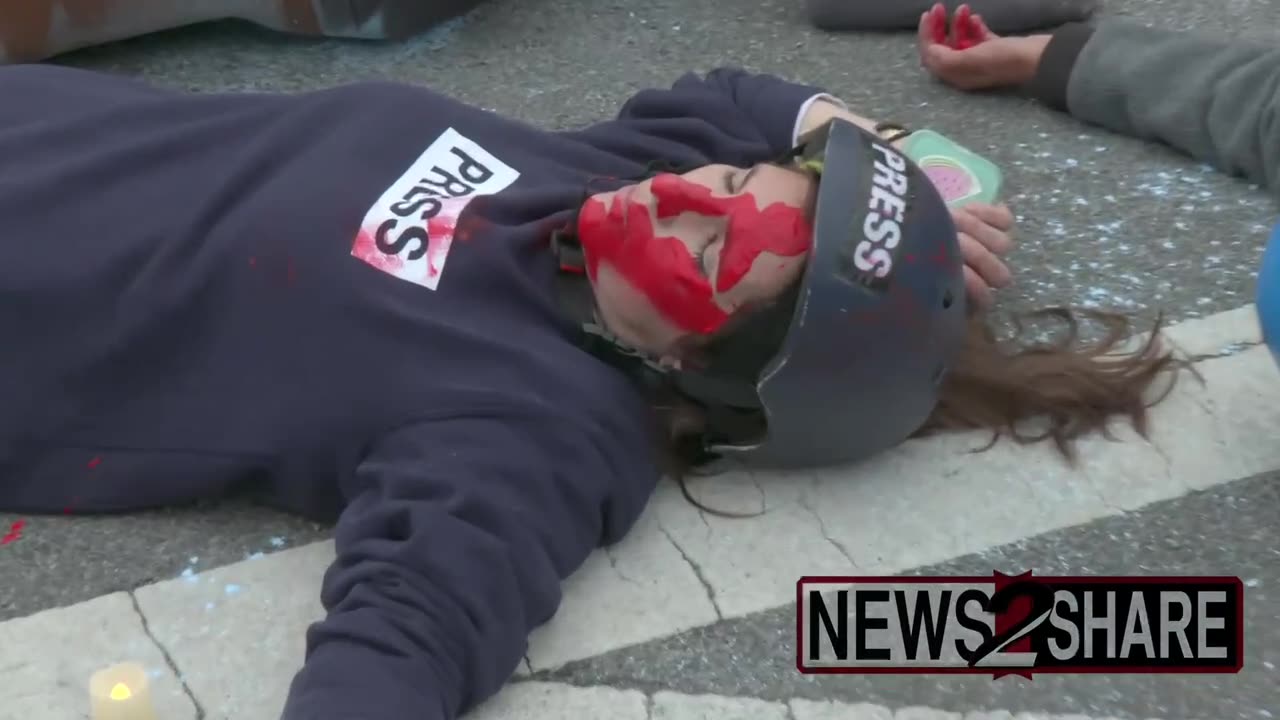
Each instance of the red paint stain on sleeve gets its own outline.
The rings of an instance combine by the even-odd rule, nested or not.
[[[25,519],[13,522],[8,532],[2,537],[0,537],[0,546],[7,545],[20,539],[26,523]]]
[[[94,469],[101,464],[101,457],[93,457],[87,464],[87,469]]]

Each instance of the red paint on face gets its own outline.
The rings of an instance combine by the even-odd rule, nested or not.
[[[10,528],[7,534],[0,538],[0,546],[9,544],[20,539],[26,523],[26,520],[19,520],[11,524]]]
[[[688,333],[711,334],[721,327],[731,316],[715,302],[715,291],[688,247],[677,237],[656,235],[647,206],[631,201],[625,191],[614,196],[609,207],[595,197],[587,200],[579,219],[579,236],[586,254],[588,274],[595,280],[600,261],[608,262],[638,290],[648,297],[658,311]],[[761,210],[749,192],[733,197],[717,197],[707,188],[676,175],[666,174],[655,177],[651,183],[658,219],[670,219],[686,213],[726,219],[725,240],[720,253],[715,290],[728,292],[744,278],[762,251],[789,258],[800,255],[810,247],[811,226],[800,210],[778,202]]]
[[[728,197],[715,197],[707,187],[688,182],[676,175],[664,175],[654,179],[652,186],[657,202],[657,216],[664,219],[687,212],[713,217],[727,217],[724,242],[719,258],[715,290],[722,293],[734,288],[750,270],[756,258],[764,251],[782,257],[795,257],[805,252],[810,247],[811,227],[800,210],[780,202],[772,204],[762,210],[758,208],[756,198],[749,193]]]

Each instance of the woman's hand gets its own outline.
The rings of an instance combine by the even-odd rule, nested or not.
[[[945,9],[939,4],[920,17],[917,40],[920,60],[926,70],[943,82],[958,89],[968,91],[1014,87],[1027,83],[1034,77],[1044,50],[1050,39],[1050,35],[1038,35],[1026,37],[1001,37],[991,31],[979,15],[970,15],[965,5],[957,8],[956,17],[965,15],[971,32],[965,33],[966,40],[975,44],[963,49],[956,49],[938,41],[935,32],[939,23],[946,24]]]
[[[989,307],[993,299],[993,290],[1007,286],[1011,281],[1011,273],[1001,257],[1014,247],[1011,233],[1015,218],[1005,205],[992,205],[981,203],[973,203],[951,210],[958,235],[960,252],[963,259],[966,289],[969,302],[981,310]]]

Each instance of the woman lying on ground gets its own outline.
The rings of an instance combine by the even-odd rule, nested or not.
[[[1244,177],[1280,194],[1280,47],[1259,41],[1148,27],[1124,18],[1103,18],[1094,26],[1076,23],[1064,25],[1053,33],[1020,37],[1000,37],[978,20],[978,44],[961,51],[935,41],[930,12],[919,17],[918,34],[921,61],[930,73],[961,90],[1020,89],[1048,105],[1085,121],[1124,135],[1160,142],[1229,174]],[[943,12],[940,2],[931,13]]]
[[[1071,439],[1119,415],[1143,425],[1147,389],[1173,362],[1155,340],[1116,362],[1095,357],[1110,346],[1023,347],[997,342],[985,324],[989,287],[1007,282],[1008,210],[987,205],[951,212],[918,168],[821,89],[727,68],[636,94],[614,119],[574,131],[548,132],[407,84],[363,83],[299,94],[185,94],[106,74],[37,65],[0,68],[0,111],[0,463],[0,510],[23,512],[116,512],[186,502],[247,486],[284,510],[335,522],[336,558],[320,589],[327,616],[308,631],[305,665],[292,683],[284,716],[290,720],[454,718],[499,690],[523,657],[529,632],[556,612],[562,583],[596,547],[617,542],[635,522],[659,480],[664,456],[692,466],[721,456],[780,467],[858,461],[924,430],[979,428],[1014,434],[1021,420],[1048,415],[1048,436],[1067,451]]]

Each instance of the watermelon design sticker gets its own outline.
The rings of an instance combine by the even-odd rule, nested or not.
[[[934,155],[921,158],[917,163],[922,170],[938,190],[948,205],[953,205],[979,195],[982,191],[981,183],[975,174],[963,165],[945,156]]]

